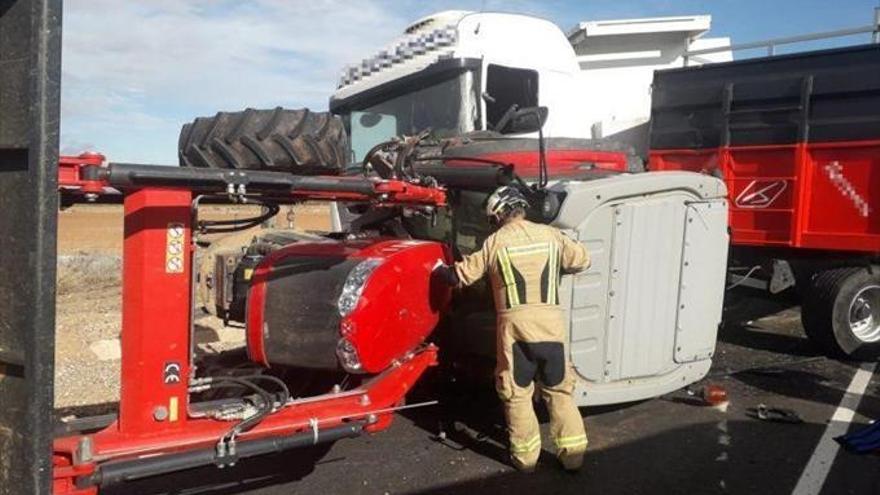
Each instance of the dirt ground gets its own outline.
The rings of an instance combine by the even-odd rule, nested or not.
[[[121,263],[123,232],[123,211],[120,205],[77,205],[59,213],[55,391],[55,407],[63,412],[69,408],[87,406],[94,413],[113,410],[119,395],[119,371],[120,359],[119,336],[121,321]],[[225,327],[220,320],[204,313],[197,318],[195,336],[198,353],[213,353],[241,346],[244,341],[241,328]],[[293,207],[291,212],[286,206],[273,220],[275,227],[291,227],[307,231],[328,231],[330,224],[327,205],[304,204]],[[199,212],[203,218],[239,218],[253,216],[257,209],[245,207],[205,206]]]
[[[58,241],[58,256],[82,253],[95,254],[107,254],[121,256],[123,236],[123,210],[121,205],[87,205],[79,204],[59,212]],[[315,204],[305,204],[292,207],[284,207],[272,221],[278,227],[294,227],[301,230],[312,231],[327,231],[330,227],[327,205]],[[233,219],[253,216],[257,209],[252,207],[205,206],[200,209],[200,217],[207,219]]]

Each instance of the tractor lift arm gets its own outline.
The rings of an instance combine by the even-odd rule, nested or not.
[[[235,197],[253,193],[280,203],[306,200],[359,201],[383,204],[402,204],[432,206],[442,206],[446,204],[445,189],[433,186],[425,186],[403,180],[370,178],[361,176],[348,177],[326,176],[297,176],[286,173],[267,171],[206,169],[136,164],[111,163],[105,166],[89,164],[80,168],[74,181],[60,184],[76,186],[84,194],[105,194],[108,188],[123,190],[147,188],[165,188],[184,189],[197,193],[225,193]]]

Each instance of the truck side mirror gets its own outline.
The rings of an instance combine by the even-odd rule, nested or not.
[[[535,132],[541,130],[548,117],[548,108],[543,106],[536,106],[534,107],[528,107],[517,110],[516,112],[504,126],[504,128],[499,130],[503,134],[523,134]]]

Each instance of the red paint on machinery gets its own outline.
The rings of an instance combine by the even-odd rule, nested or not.
[[[736,245],[780,247],[874,253],[880,252],[880,140],[836,142],[724,147],[708,149],[686,149],[652,150],[650,154],[650,170],[681,170],[715,174],[724,179],[729,190],[732,242]]]
[[[278,364],[309,367],[311,362],[324,367],[331,360],[334,364],[339,340],[346,339],[358,361],[358,367],[349,371],[376,373],[401,360],[426,339],[437,323],[450,298],[450,287],[431,278],[431,272],[437,261],[451,263],[451,257],[445,245],[430,241],[391,239],[362,240],[306,242],[290,245],[269,255],[255,270],[248,299],[247,338],[250,358],[267,366]],[[326,291],[305,278],[298,286],[277,282],[286,276],[292,283],[310,270],[319,270],[324,281],[330,282]],[[271,304],[272,291],[298,291],[290,306]],[[347,293],[355,301],[347,311],[340,308],[340,300]],[[285,346],[285,353],[275,352],[275,363],[268,348],[273,343]],[[291,309],[300,315],[298,326],[289,325],[293,319],[283,314]],[[362,268],[370,270],[361,283],[352,282]],[[311,328],[316,325],[324,325],[304,337],[304,327]],[[325,358],[318,360],[315,354],[323,354]]]

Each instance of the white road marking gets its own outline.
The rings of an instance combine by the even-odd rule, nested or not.
[[[834,413],[824,433],[814,451],[791,495],[818,495],[821,491],[840,446],[833,438],[846,433],[877,366],[877,363],[864,363],[856,372],[841,401]]]

